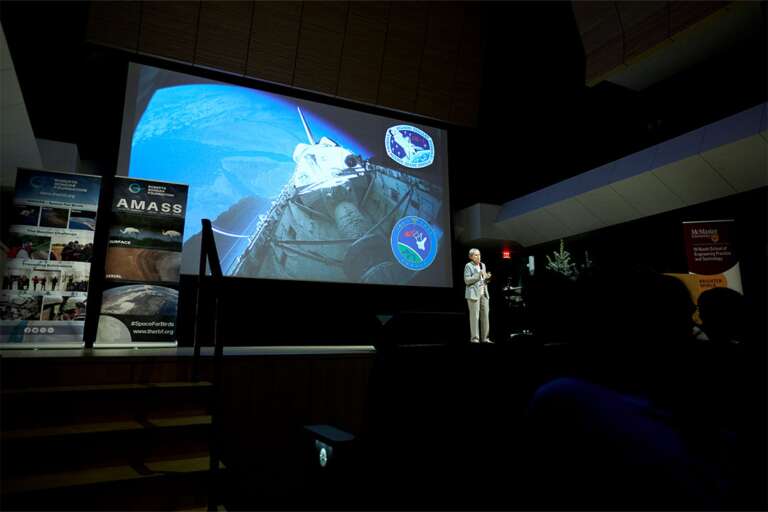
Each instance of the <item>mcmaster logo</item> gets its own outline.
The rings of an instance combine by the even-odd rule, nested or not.
[[[720,237],[717,229],[709,228],[700,228],[691,230],[691,235],[692,239],[708,239],[715,243],[717,243],[720,239]]]

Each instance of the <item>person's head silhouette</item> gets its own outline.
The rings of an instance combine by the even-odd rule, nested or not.
[[[699,313],[702,323],[702,328],[710,340],[715,341],[731,342],[738,341],[744,329],[744,321],[743,314],[745,307],[743,295],[733,289],[722,287],[717,287],[702,292],[698,300]]]

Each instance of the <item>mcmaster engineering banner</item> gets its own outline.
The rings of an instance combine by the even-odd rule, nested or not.
[[[734,248],[732,234],[734,220],[715,220],[713,221],[695,221],[683,223],[684,234],[689,273],[695,275],[699,283],[700,292],[716,287],[728,287],[743,294],[739,261]]]
[[[18,169],[8,240],[7,263],[3,271],[0,295],[0,344],[23,348],[37,346],[82,346],[93,244],[101,181],[99,176],[25,169]]]
[[[181,263],[181,255],[188,190],[187,185],[119,177],[115,177],[115,181],[105,266],[106,279],[95,345],[175,345],[178,301],[178,286]]]

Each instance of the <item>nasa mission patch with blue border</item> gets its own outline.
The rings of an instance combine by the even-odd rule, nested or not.
[[[437,253],[438,243],[435,231],[428,222],[418,216],[408,216],[399,220],[392,229],[390,244],[392,252],[396,260],[405,268],[416,271],[423,270],[433,263]]]
[[[385,137],[385,148],[388,155],[392,159],[402,165],[411,168],[423,168],[433,164],[435,153],[433,140],[427,133],[416,127],[409,125],[396,125],[387,129]]]

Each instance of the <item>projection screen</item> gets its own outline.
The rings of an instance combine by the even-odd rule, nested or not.
[[[452,287],[447,145],[447,134],[444,129],[198,77],[140,64],[129,65],[118,168],[119,175],[189,184],[188,208],[183,239],[182,273],[195,274],[199,260],[201,218],[211,219],[224,274],[236,277],[443,287]]]

